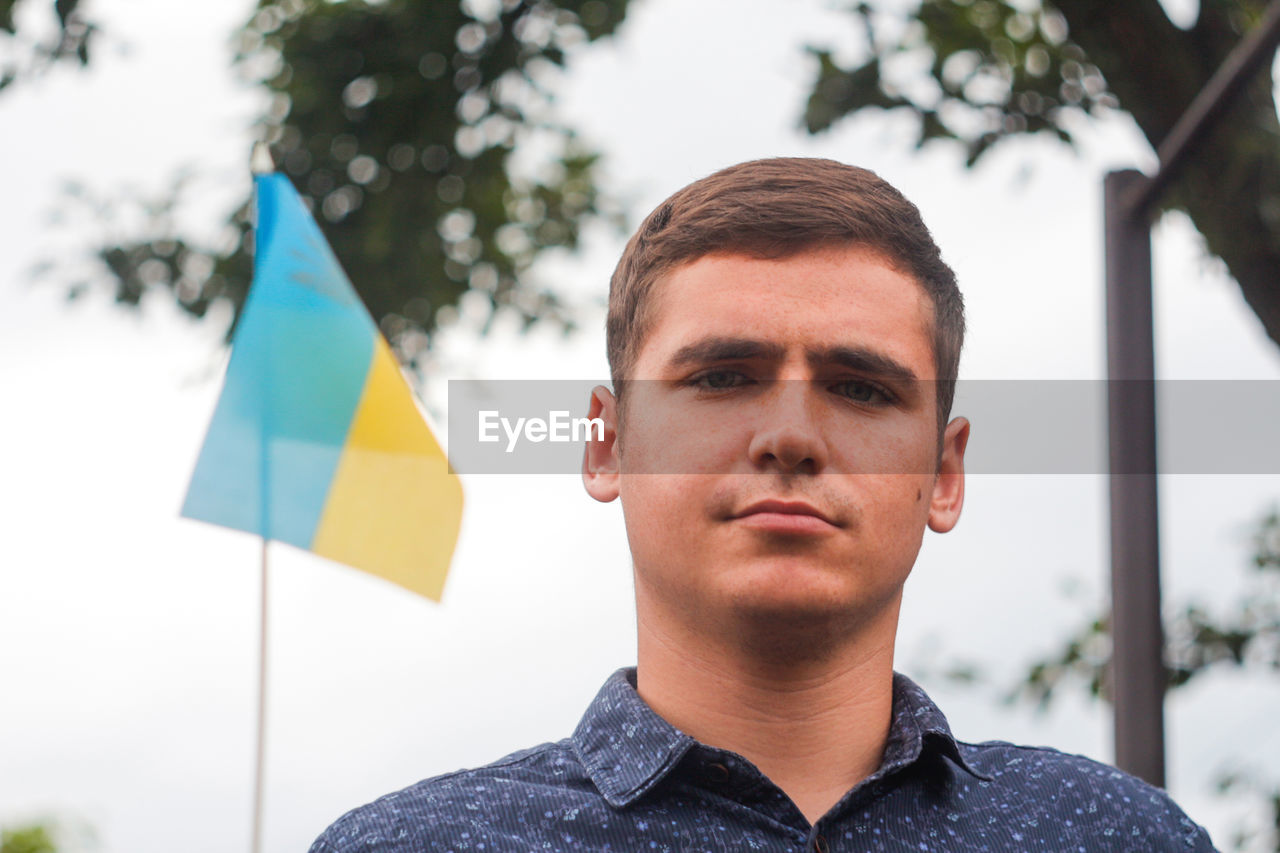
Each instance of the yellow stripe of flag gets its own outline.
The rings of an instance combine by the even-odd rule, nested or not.
[[[432,599],[439,601],[461,519],[462,493],[457,477],[448,470],[448,461],[415,406],[397,362],[385,341],[379,336],[366,385],[349,432],[312,545],[313,552],[372,573]]]

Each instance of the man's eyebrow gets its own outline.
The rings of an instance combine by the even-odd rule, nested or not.
[[[681,367],[700,364],[741,360],[781,360],[785,355],[785,347],[780,344],[768,343],[744,338],[712,337],[693,342],[682,347],[675,352],[668,361],[669,367]]]
[[[918,378],[910,368],[884,354],[866,348],[838,346],[807,351],[806,358],[811,367],[836,365],[890,381],[915,382]]]

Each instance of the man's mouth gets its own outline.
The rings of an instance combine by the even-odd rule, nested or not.
[[[782,534],[807,535],[827,533],[841,526],[837,522],[809,503],[802,501],[764,500],[752,504],[734,515],[733,519],[755,529]]]

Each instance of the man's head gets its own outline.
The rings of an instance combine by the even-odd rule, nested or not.
[[[963,301],[953,272],[944,261],[915,205],[871,171],[829,160],[812,158],[779,158],[747,162],[723,169],[676,192],[649,214],[627,245],[611,279],[606,330],[608,360],[615,389],[620,392],[650,327],[658,284],[673,270],[709,254],[724,253],[777,260],[814,248],[858,246],[875,251],[922,286],[933,306],[933,349],[940,430],[949,417],[964,334]]]
[[[599,501],[621,498],[635,572],[641,638],[664,635],[671,647],[723,644],[790,661],[848,643],[892,644],[901,590],[917,556],[925,527],[944,532],[956,523],[963,501],[963,457],[969,426],[962,418],[945,424],[963,327],[959,292],[913,205],[873,174],[829,161],[773,160],[734,166],[680,191],[656,210],[632,239],[614,277],[607,331],[617,399],[605,388],[594,390],[589,414],[605,424],[604,440],[588,442],[583,467],[585,488]]]

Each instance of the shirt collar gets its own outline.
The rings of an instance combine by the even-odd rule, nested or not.
[[[572,737],[572,743],[590,778],[609,804],[620,808],[633,802],[665,778],[697,741],[681,732],[655,713],[639,696],[635,687],[635,668],[619,669],[608,679],[587,710]],[[916,762],[927,751],[939,752],[975,778],[990,779],[972,769],[964,759],[942,713],[923,690],[906,677],[895,672],[893,679],[893,716],[881,766],[871,778],[881,778]]]
[[[610,805],[620,808],[636,800],[665,777],[695,743],[693,738],[679,731],[654,712],[639,696],[635,687],[635,668],[625,668],[617,671],[608,679],[587,710],[572,737],[572,742],[590,778]]]
[[[880,768],[873,776],[880,778],[916,762],[926,750],[931,749],[945,756],[971,776],[989,782],[991,778],[974,770],[964,758],[942,712],[923,690],[906,676],[895,672],[893,676],[893,709],[890,730]]]

